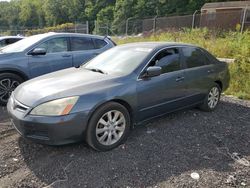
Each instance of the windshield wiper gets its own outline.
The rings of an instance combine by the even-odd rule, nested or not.
[[[94,72],[98,72],[102,74],[108,74],[106,73],[100,69],[96,68],[85,68]]]

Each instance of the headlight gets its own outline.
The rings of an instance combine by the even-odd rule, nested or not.
[[[59,99],[45,103],[42,104],[36,107],[32,110],[30,114],[32,115],[47,116],[58,116],[65,115],[69,114],[72,109],[76,103],[79,97],[77,96],[73,97],[71,97]]]

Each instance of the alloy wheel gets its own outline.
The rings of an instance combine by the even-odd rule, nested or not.
[[[0,80],[0,100],[3,102],[7,103],[8,100],[11,94],[14,90],[20,83],[18,81],[7,78],[5,79]]]
[[[126,121],[124,116],[123,113],[117,110],[112,110],[107,112],[99,119],[99,120],[96,126],[96,137],[99,143],[103,145],[109,146],[114,144],[118,142],[120,140],[124,133],[126,126]]]
[[[220,92],[218,88],[217,87],[213,87],[210,91],[208,97],[208,105],[210,109],[211,109],[215,108],[218,103],[220,95]]]

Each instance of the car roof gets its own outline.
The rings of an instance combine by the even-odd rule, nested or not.
[[[139,42],[135,43],[129,43],[121,45],[120,44],[121,49],[122,47],[129,48],[147,48],[153,50],[157,50],[165,47],[182,46],[197,47],[196,45],[183,43],[177,42]]]
[[[86,37],[97,38],[102,39],[106,38],[104,36],[94,35],[89,34],[73,33],[63,33],[51,32],[47,32],[49,33],[37,34],[45,37],[54,36],[62,36],[66,37],[64,36],[73,37]]]
[[[18,36],[0,36],[0,40],[7,39],[22,39],[26,37]]]

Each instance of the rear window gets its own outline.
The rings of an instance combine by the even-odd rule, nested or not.
[[[107,42],[103,40],[99,39],[93,39],[95,46],[96,49],[98,49],[102,48],[107,45]]]
[[[206,54],[206,55],[209,60],[209,63],[212,64],[217,64],[218,63],[218,59],[211,54],[207,51],[204,49],[201,50]]]
[[[207,65],[210,63],[205,53],[203,53],[200,49],[192,47],[186,47],[182,49],[183,54],[185,63],[186,63],[187,68],[191,68],[196,67]]]
[[[93,42],[91,38],[78,37],[74,37],[72,38],[71,39],[71,51],[77,51],[90,50],[95,49]]]
[[[6,39],[6,44],[8,45],[16,42],[22,39],[17,38],[13,38],[11,39]]]

